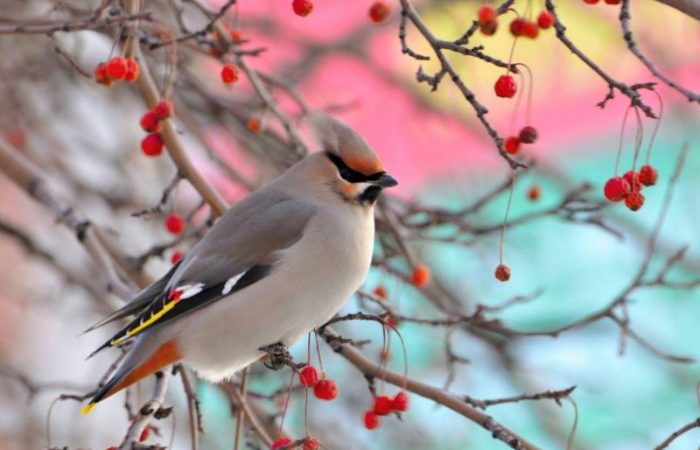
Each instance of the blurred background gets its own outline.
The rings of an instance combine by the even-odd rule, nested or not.
[[[250,66],[295,88],[291,91],[267,81],[277,103],[307,135],[298,96],[312,109],[325,109],[358,129],[401,183],[395,192],[401,202],[456,209],[469,206],[509,177],[509,169],[466,101],[446,76],[436,93],[414,79],[419,62],[400,53],[398,2],[387,2],[393,11],[386,23],[373,24],[366,15],[372,1],[317,0],[313,13],[304,18],[294,15],[287,0],[241,1],[222,19],[246,38],[242,48],[265,48],[259,55],[245,58]],[[176,169],[168,157],[147,158],[141,153],[139,119],[146,109],[138,88],[121,82],[109,90],[82,75],[59,53],[64,51],[88,74],[115,51],[116,28],[53,34],[0,34],[0,131],[13,146],[42,169],[56,190],[70,199],[98,227],[103,240],[127,258],[135,275],[157,278],[168,269],[173,251],[185,252],[206,230],[208,211],[187,182],[181,182],[158,212],[137,217],[131,214],[157,206]],[[688,246],[686,257],[673,270],[669,278],[688,281],[700,274],[699,107],[662,84],[657,88],[666,106],[651,158],[661,176],[658,185],[645,191],[646,205],[635,214],[618,204],[604,209],[603,216],[621,236],[550,213],[507,230],[503,254],[513,273],[510,283],[498,283],[492,273],[498,262],[498,232],[457,243],[418,237],[410,242],[438,282],[466,306],[493,305],[541,290],[537,298],[508,308],[497,316],[510,328],[522,331],[544,331],[571,323],[609,304],[636,274],[683,142],[691,147],[651,264],[657,270],[679,247]],[[99,285],[100,273],[76,238],[48,211],[6,178],[0,175],[0,448],[11,450],[49,447],[58,447],[103,449],[120,443],[128,424],[123,394],[105,401],[88,417],[79,417],[79,402],[56,402],[47,425],[48,408],[60,393],[89,393],[117,356],[116,351],[85,360],[116,328],[82,334],[83,330],[122,303]],[[488,340],[470,333],[408,323],[398,325],[407,345],[409,377],[443,387],[450,374],[445,342],[469,363],[455,365],[450,392],[483,400],[574,386],[579,415],[576,448],[614,450],[651,448],[698,415],[698,365],[669,362],[629,341],[620,356],[620,330],[609,320],[558,336]],[[553,29],[517,44],[514,60],[527,63],[533,72],[532,119],[541,137],[527,152],[538,164],[516,180],[511,215],[513,219],[557,206],[568,191],[586,181],[593,185],[589,198],[602,201],[602,185],[612,175],[624,111],[630,102],[619,94],[602,110],[595,105],[607,94],[607,85],[556,40]],[[184,44],[178,48],[178,66],[172,95],[180,138],[199,169],[232,203],[275,176],[279,168],[268,150],[279,147],[283,130],[255,96],[246,77],[231,88],[219,82],[220,62]],[[377,431],[364,430],[361,419],[371,400],[364,377],[322,343],[325,366],[342,390],[338,400],[329,404],[310,398],[307,429],[329,449],[498,449],[506,447],[467,419],[415,395],[403,421],[388,417]],[[693,19],[656,1],[632,2],[632,27],[639,45],[662,72],[691,90],[700,90],[700,25]],[[618,22],[619,6],[569,0],[555,2],[570,39],[613,78],[630,84],[655,80],[627,48]],[[699,358],[700,290],[646,289],[633,295],[627,311],[634,330],[665,352]],[[544,449],[564,448],[574,416],[571,404],[546,401],[491,406],[488,414]],[[503,70],[472,58],[449,53],[450,60],[489,112],[488,117],[500,133],[508,135],[514,102],[496,97],[491,86]],[[201,449],[232,449],[234,421],[229,400],[218,386],[197,383],[206,433],[202,436]],[[15,20],[69,21],[88,16],[98,2],[2,0],[0,28]],[[436,37],[455,40],[472,24],[481,1],[416,1],[415,5]],[[385,286],[391,306],[407,316],[441,317],[417,288],[377,267],[366,281],[366,291]],[[178,380],[173,377],[166,402],[175,406],[175,416],[158,423],[162,436],[151,440],[176,449],[190,448],[185,398]],[[176,23],[178,5],[189,28],[200,29],[208,22],[188,1],[146,3],[161,22]],[[337,326],[344,336],[373,340],[362,352],[377,361],[382,330],[374,323],[353,322]],[[486,53],[506,61],[513,41],[504,19],[496,36],[475,35],[469,45],[483,45]],[[251,389],[268,395],[288,383],[288,371],[272,372],[259,365],[252,369]],[[502,192],[468,220],[476,226],[497,226],[503,219],[508,192]],[[304,396],[294,395],[284,427],[294,437],[304,437]],[[187,234],[175,238],[164,229],[163,218],[174,210],[191,220]],[[627,121],[621,168],[631,167],[635,120]],[[145,51],[160,84],[164,76],[167,51]],[[409,25],[407,42],[418,52],[433,55],[423,38]],[[700,430],[675,440],[672,449],[698,449]],[[150,381],[130,391],[135,406],[150,396]],[[245,127],[251,117],[262,120],[264,131],[256,136]],[[388,367],[402,370],[401,352],[394,345]],[[367,308],[359,299],[351,299],[343,312]],[[644,118],[645,149],[655,121]],[[542,190],[538,201],[527,198],[533,184]],[[305,342],[292,349],[299,359],[305,358]],[[421,63],[426,72],[437,70],[434,59]],[[643,99],[656,108],[656,96],[643,92]],[[516,0],[514,7],[522,11],[527,2]],[[266,404],[277,412],[279,398]]]

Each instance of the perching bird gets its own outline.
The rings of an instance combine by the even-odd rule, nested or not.
[[[347,125],[325,114],[316,114],[312,121],[322,151],[311,154],[290,168],[271,184],[254,192],[227,211],[204,238],[162,278],[144,289],[129,303],[97,324],[92,329],[131,315],[136,317],[92,354],[133,341],[127,357],[112,377],[83,409],[83,414],[88,413],[96,403],[166,366],[182,360],[201,376],[214,382],[227,378],[265,355],[261,349],[276,344],[291,345],[308,332],[329,320],[362,283],[370,267],[374,237],[374,205],[383,188],[395,186],[397,181],[386,173],[380,161],[362,138]]]

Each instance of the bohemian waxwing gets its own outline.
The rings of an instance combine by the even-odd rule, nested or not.
[[[275,344],[291,345],[307,333],[329,320],[362,283],[370,266],[374,237],[374,205],[383,188],[395,186],[397,181],[387,174],[378,158],[361,137],[345,124],[324,114],[316,113],[311,120],[322,150],[304,158],[267,186],[252,193],[227,211],[200,242],[162,278],[141,291],[132,301],[90,329],[133,315],[133,320],[93,353],[134,341],[123,363],[83,410],[84,415],[97,403],[167,365],[183,360],[202,377],[214,382],[227,378],[265,355],[260,349]]]

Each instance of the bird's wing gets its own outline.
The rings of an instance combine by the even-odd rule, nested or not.
[[[258,191],[231,208],[202,240],[185,257],[165,283],[157,282],[163,288],[147,306],[128,324],[97,350],[92,355],[107,347],[119,346],[146,331],[171,321],[255,283],[270,274],[278,260],[280,251],[291,246],[301,238],[305,228],[315,209],[311,204],[269,191],[264,195],[259,195],[262,191]]]
[[[142,290],[137,295],[121,308],[113,312],[89,328],[84,332],[88,332],[125,317],[138,314],[154,301],[153,300],[163,292],[168,282],[182,261],[178,261],[165,275]]]

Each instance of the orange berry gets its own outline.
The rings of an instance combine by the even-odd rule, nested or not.
[[[254,118],[250,118],[247,123],[247,128],[252,132],[256,134],[260,133],[262,127],[260,122],[258,119]]]
[[[431,273],[429,268],[423,265],[419,265],[419,266],[415,268],[412,274],[412,281],[414,285],[418,287],[422,287],[426,286],[429,282],[431,277]]]

